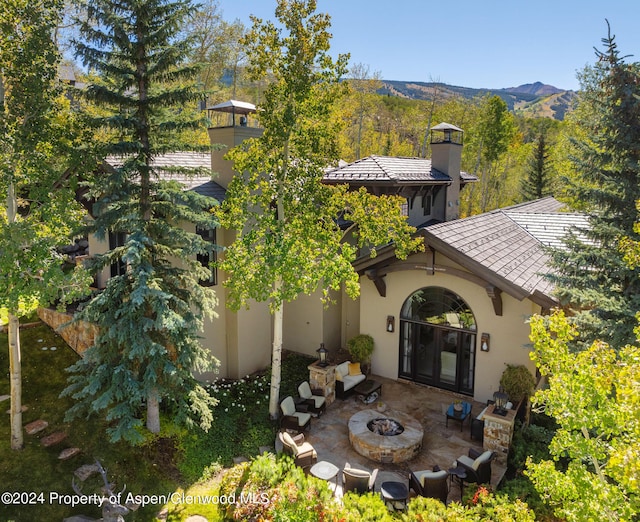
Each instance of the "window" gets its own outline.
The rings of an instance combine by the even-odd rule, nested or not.
[[[109,243],[109,249],[112,250],[118,247],[124,246],[126,241],[126,234],[123,232],[115,232],[109,231],[108,237]],[[110,265],[110,274],[112,278],[117,276],[124,275],[126,271],[126,264],[120,257],[116,262]]]
[[[212,286],[217,285],[217,268],[213,264],[217,260],[216,251],[213,247],[211,251],[197,255],[198,262],[204,267],[209,269],[211,273],[208,279],[199,281],[202,286]],[[196,233],[204,240],[214,246],[216,242],[216,229],[208,229],[196,228]]]
[[[422,200],[423,214],[424,216],[428,216],[431,215],[432,207],[432,193],[430,192],[422,196]]]

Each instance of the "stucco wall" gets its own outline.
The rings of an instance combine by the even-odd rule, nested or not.
[[[534,373],[535,367],[529,358],[528,341],[529,328],[526,320],[531,314],[539,311],[539,307],[527,300],[521,302],[503,293],[503,316],[496,316],[491,302],[484,288],[462,278],[439,272],[429,276],[425,271],[413,270],[391,273],[385,276],[387,296],[383,298],[378,293],[372,281],[364,276],[361,280],[360,332],[374,336],[375,347],[372,359],[372,372],[391,379],[398,379],[400,310],[405,300],[413,293],[423,287],[436,286],[446,288],[462,297],[470,307],[475,316],[477,327],[474,399],[483,402],[491,398],[498,388],[500,377],[506,364],[524,364]],[[480,352],[480,333],[490,333],[490,352]],[[395,316],[395,330],[392,334],[385,330],[387,315]],[[445,264],[442,256],[437,256],[435,264]],[[424,254],[419,254],[411,260],[424,259]],[[447,259],[449,266],[456,265]]]

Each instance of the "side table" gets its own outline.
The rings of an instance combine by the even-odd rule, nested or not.
[[[315,477],[324,480],[329,481],[335,478],[336,489],[338,484],[337,476],[340,469],[331,463],[326,461],[319,461],[311,467],[309,471]]]
[[[449,474],[451,483],[455,481],[458,485],[460,490],[460,497],[462,502],[464,482],[467,476],[466,471],[463,467],[457,466],[448,469]]]
[[[381,484],[380,491],[384,504],[391,503],[396,510],[397,506],[396,503],[401,503],[401,509],[406,508],[406,503],[409,492],[407,485],[405,483],[393,481],[386,481]]]

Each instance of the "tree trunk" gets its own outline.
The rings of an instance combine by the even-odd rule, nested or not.
[[[279,418],[279,392],[281,380],[281,365],[282,355],[283,333],[283,309],[284,303],[280,302],[273,314],[273,327],[272,365],[270,391],[269,414],[272,420]],[[277,292],[282,285],[282,281],[279,277],[274,286]]]
[[[11,434],[11,448],[15,450],[22,449],[23,445],[22,416],[22,411],[21,394],[22,390],[21,375],[21,361],[19,331],[19,318],[10,313],[9,318],[8,332],[9,346],[10,374],[10,389],[11,401],[10,412]]]
[[[149,431],[156,434],[160,432],[160,422],[159,401],[157,391],[155,388],[149,392],[147,399],[147,419],[146,426]]]
[[[11,448],[15,450],[22,449],[23,445],[22,418],[22,408],[21,395],[22,391],[21,374],[21,361],[19,327],[19,320],[18,316],[14,315],[13,310],[9,310],[8,340],[9,348],[10,378],[10,390],[11,400],[10,413],[11,435]],[[10,181],[8,186],[7,199],[7,219],[9,224],[15,223],[17,214],[17,201],[14,182]]]

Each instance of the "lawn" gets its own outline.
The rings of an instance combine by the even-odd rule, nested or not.
[[[23,403],[28,409],[23,414],[23,425],[42,418],[50,424],[45,430],[34,435],[26,435],[23,451],[10,450],[9,414],[4,414],[0,423],[0,474],[3,484],[2,490],[19,493],[33,502],[27,506],[0,503],[0,521],[61,520],[66,517],[82,514],[97,518],[101,516],[100,509],[94,505],[71,506],[65,495],[74,495],[72,484],[75,469],[98,459],[106,469],[115,491],[119,492],[127,485],[123,496],[130,494],[145,498],[150,504],[126,516],[128,522],[153,520],[163,506],[162,497],[183,498],[182,493],[216,492],[217,488],[215,477],[222,467],[231,465],[233,457],[241,455],[250,458],[258,454],[258,448],[264,445],[273,446],[275,426],[268,418],[268,374],[212,385],[209,390],[221,400],[214,412],[214,427],[207,433],[197,430],[175,429],[142,446],[132,447],[125,443],[112,444],[106,438],[103,420],[94,417],[65,424],[64,413],[71,404],[71,399],[58,397],[66,384],[67,375],[64,370],[77,360],[77,355],[47,326],[21,329],[23,384]],[[308,377],[307,365],[314,359],[293,355],[284,358],[281,396],[293,393],[298,383]],[[179,520],[188,513],[199,513],[214,521],[216,506],[195,506],[177,502],[168,502],[169,520]],[[9,395],[7,335],[0,336],[0,365],[5,369],[0,378],[0,395]],[[39,440],[59,430],[68,434],[63,442],[48,448],[43,447]],[[81,484],[83,494],[97,493],[103,485],[99,476],[95,475]],[[66,461],[58,459],[61,450],[69,447],[79,447],[82,453]],[[9,399],[0,403],[1,411],[9,410]]]

